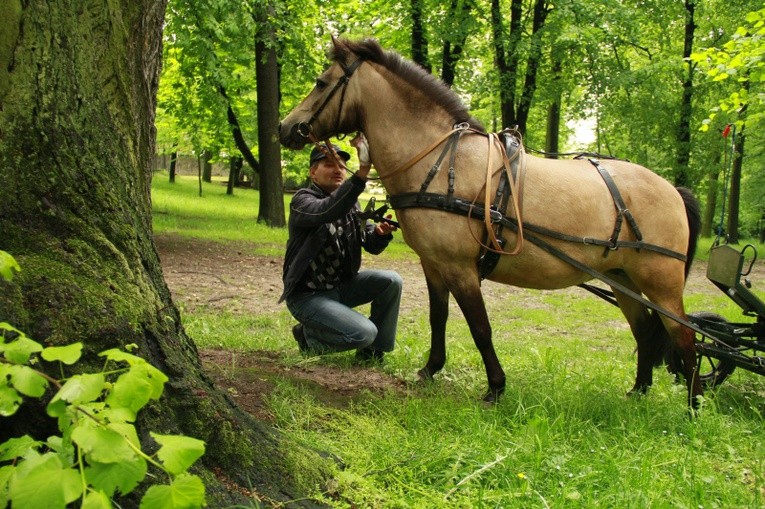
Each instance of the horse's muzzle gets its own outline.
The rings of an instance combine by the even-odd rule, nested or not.
[[[292,149],[302,149],[308,141],[308,136],[311,131],[310,126],[303,122],[294,124],[288,128],[281,123],[279,125],[279,133],[280,143],[286,147]]]

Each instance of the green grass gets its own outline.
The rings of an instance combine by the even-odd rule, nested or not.
[[[280,380],[268,400],[277,428],[288,437],[341,458],[345,468],[338,470],[334,487],[317,487],[313,496],[333,507],[406,508],[765,508],[765,379],[739,369],[718,390],[708,393],[700,418],[688,419],[684,391],[664,370],[656,370],[654,387],[646,397],[625,398],[635,376],[634,342],[618,310],[581,290],[552,291],[518,291],[488,302],[496,349],[507,374],[507,391],[499,404],[488,409],[479,401],[486,384],[484,368],[461,313],[453,309],[447,328],[448,364],[432,383],[416,383],[414,373],[424,364],[430,342],[426,302],[418,303],[401,316],[397,346],[382,369],[389,375],[411,382],[406,391],[360,397],[345,405],[331,405],[293,381]],[[196,181],[183,179],[171,187],[158,176],[154,185],[155,231],[195,236],[218,242],[249,242],[259,253],[282,252],[287,231],[256,225],[257,192],[238,189],[232,199],[219,184],[206,185],[203,199],[196,196]],[[287,311],[249,315],[200,310],[184,315],[184,326],[200,347],[239,351],[266,350],[282,352],[286,364],[318,364],[343,368],[351,365],[352,353],[309,359],[300,358],[288,329],[293,322]],[[688,295],[688,310],[710,310],[738,319],[741,313],[721,294]],[[505,287],[485,282],[484,293],[501,292]],[[394,256],[413,256],[404,245]]]

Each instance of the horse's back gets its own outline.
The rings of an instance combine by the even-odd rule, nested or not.
[[[634,219],[638,231],[634,230],[627,220],[623,220],[617,232],[617,209],[614,196],[595,165],[586,159],[568,160],[555,160],[526,156],[526,173],[523,184],[522,217],[524,223],[545,228],[571,237],[608,240],[616,233],[619,240],[634,241],[640,240],[684,254],[688,244],[688,228],[684,202],[674,186],[658,175],[644,167],[630,162],[615,160],[601,160],[600,165],[608,171],[626,208]],[[503,256],[491,279],[520,286],[539,288],[559,288],[585,282],[589,277],[565,262],[527,241],[520,256]],[[605,255],[605,248],[542,235],[542,239],[591,267],[602,272],[613,270],[626,270],[654,258],[654,254],[630,248],[621,248]],[[510,234],[511,246],[516,236]]]

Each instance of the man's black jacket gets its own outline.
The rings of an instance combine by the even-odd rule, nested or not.
[[[329,195],[315,185],[298,190],[291,200],[288,224],[289,235],[283,269],[284,290],[279,300],[283,302],[300,285],[312,259],[318,254],[325,245],[329,231],[328,224],[344,217],[350,209],[357,213],[362,212],[358,203],[358,197],[365,188],[365,181],[353,175]],[[365,233],[363,245],[357,242],[350,248],[345,262],[348,273],[357,274],[361,263],[361,248],[372,254],[378,254],[386,248],[393,235],[381,236],[374,233],[375,224],[364,224]]]

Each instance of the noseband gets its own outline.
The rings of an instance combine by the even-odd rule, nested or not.
[[[312,131],[312,124],[319,116],[338,90],[342,87],[342,92],[336,120],[335,132],[338,133],[340,125],[340,117],[342,112],[347,85],[352,75],[363,62],[363,58],[358,58],[348,67],[344,63],[340,62],[339,63],[345,73],[336,83],[323,102],[307,122],[301,122],[295,125],[295,132],[302,137],[306,139],[311,139]]]

